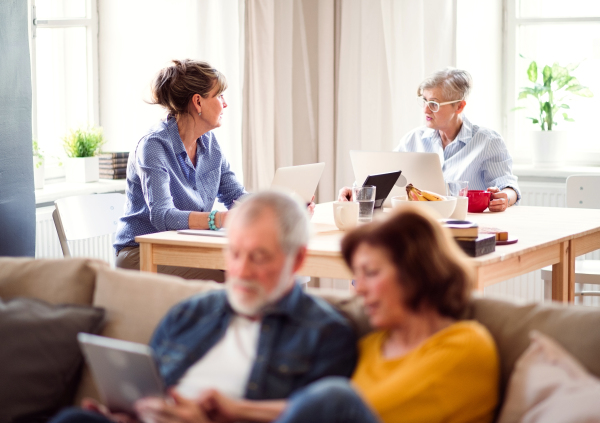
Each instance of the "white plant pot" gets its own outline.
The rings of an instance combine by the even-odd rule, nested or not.
[[[536,131],[532,133],[533,163],[535,167],[540,167],[547,168],[565,166],[565,157],[567,150],[568,133],[564,131]]]
[[[66,181],[70,183],[81,183],[94,182],[99,180],[99,161],[98,157],[87,157],[83,158],[66,158],[65,163]]]
[[[39,190],[44,188],[45,172],[45,164],[44,159],[40,159],[35,157],[33,159],[34,181],[35,190]]]

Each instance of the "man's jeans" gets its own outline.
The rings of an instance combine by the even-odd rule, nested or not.
[[[327,377],[313,383],[298,391],[290,397],[288,404],[283,414],[277,419],[275,423],[316,423],[320,422],[327,423],[380,423],[379,419],[373,413],[354,390],[347,379],[342,377]],[[74,408],[64,411],[54,418],[50,423],[110,423],[110,421],[101,415]]]

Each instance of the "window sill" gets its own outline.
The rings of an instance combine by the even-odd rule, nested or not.
[[[78,195],[97,194],[115,192],[124,192],[126,187],[126,180],[100,180],[96,182],[84,183],[67,183],[64,178],[54,181],[46,181],[44,188],[40,190],[35,190],[36,208],[48,206],[53,206],[54,201],[61,198]]]
[[[532,165],[519,165],[514,165],[512,170],[514,175],[518,176],[520,181],[535,181],[560,182],[564,183],[569,176],[577,174],[600,174],[600,167],[594,166],[568,166],[553,168],[543,168],[535,167]]]

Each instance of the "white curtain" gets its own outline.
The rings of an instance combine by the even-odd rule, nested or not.
[[[333,201],[339,188],[352,183],[353,177],[349,156],[350,149],[375,150],[391,150],[407,131],[421,124],[422,114],[416,101],[416,88],[425,76],[437,69],[455,64],[455,44],[456,0],[246,0],[246,42],[243,137],[243,157],[246,187],[250,190],[268,187],[277,167],[324,161],[327,169],[319,185],[318,201]]]
[[[416,100],[416,92],[419,84],[428,74],[443,67],[455,65],[455,0],[342,0],[341,5],[341,22],[337,104],[336,188],[353,183],[354,177],[349,156],[349,150],[391,151],[406,132],[422,124],[422,111]]]
[[[330,201],[333,188],[334,156],[334,27],[334,0],[246,0],[246,50],[245,69],[243,141],[245,183],[247,190],[266,189],[270,184],[276,168],[322,161],[327,163],[325,175],[319,187],[320,201]]]
[[[244,41],[244,0],[127,0],[102,0],[98,2],[99,24],[99,76],[100,120],[107,142],[106,151],[129,151],[157,120],[164,118],[165,112],[158,106],[153,106],[143,102],[150,99],[149,84],[159,69],[171,64],[172,59],[189,58],[208,61],[227,76],[229,87],[224,96],[229,106],[225,113],[223,126],[216,130],[217,137],[234,171],[242,178],[242,104]]]

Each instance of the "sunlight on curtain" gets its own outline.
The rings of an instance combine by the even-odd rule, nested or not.
[[[338,108],[337,116],[336,187],[353,184],[354,176],[349,158],[350,149],[391,151],[407,131],[422,125],[422,111],[415,102],[417,86],[429,74],[438,69],[455,65],[455,4],[453,0],[398,1],[388,0],[346,0],[341,3],[341,26],[337,100]]]
[[[223,126],[214,131],[237,176],[242,180],[241,137],[243,67],[243,46],[244,0],[174,0],[167,2],[160,0],[131,0],[124,2],[117,0],[101,0],[99,4],[99,33],[100,117],[107,143],[106,151],[120,151],[133,149],[137,142],[165,114],[161,107],[145,103],[150,99],[150,83],[157,72],[175,59],[189,58],[207,61],[224,73],[228,81],[228,90],[224,93],[228,106],[225,112]]]

